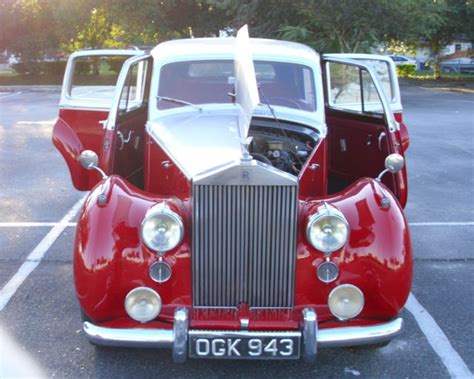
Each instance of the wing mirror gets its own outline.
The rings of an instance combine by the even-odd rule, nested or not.
[[[98,166],[98,160],[99,162],[98,156],[94,151],[90,150],[85,150],[80,154],[79,161],[82,167],[88,170],[94,170],[98,171],[101,175],[103,179],[107,178],[107,176],[103,170],[99,167]]]
[[[385,160],[385,170],[384,170],[380,173],[376,179],[377,181],[381,181],[382,178],[387,172],[396,173],[400,172],[403,169],[404,165],[404,157],[399,154],[394,153],[387,156]]]

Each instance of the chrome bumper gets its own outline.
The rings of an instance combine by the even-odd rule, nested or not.
[[[175,313],[173,330],[163,329],[155,329],[133,328],[124,329],[103,327],[97,326],[89,322],[83,322],[83,329],[90,342],[96,345],[149,348],[169,348],[173,350],[173,358],[175,362],[183,362],[187,359],[188,327],[188,313],[186,309],[180,308]],[[359,326],[322,329],[318,331],[316,312],[312,309],[308,308],[303,311],[303,327],[301,332],[303,343],[302,350],[305,361],[314,361],[317,353],[317,348],[353,346],[374,344],[389,341],[400,333],[403,325],[403,318],[397,318],[389,322],[372,326]],[[251,331],[242,331],[242,333],[251,334]]]

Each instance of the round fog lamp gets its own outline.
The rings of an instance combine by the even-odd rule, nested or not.
[[[328,305],[332,314],[342,321],[356,317],[362,310],[364,305],[364,297],[362,291],[354,285],[346,284],[335,287],[331,292],[328,299]]]
[[[135,320],[143,323],[152,320],[157,317],[161,309],[162,302],[160,297],[157,292],[150,288],[144,287],[137,287],[128,293],[125,300],[125,308],[128,315]]]

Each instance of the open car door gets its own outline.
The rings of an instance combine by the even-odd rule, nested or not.
[[[95,51],[82,51],[74,53],[70,56],[65,71],[60,103],[59,117],[54,127],[53,134],[53,142],[66,161],[74,187],[79,190],[90,190],[100,179],[100,175],[94,170],[87,171],[79,164],[79,155],[84,150],[93,150],[101,157],[105,124],[114,98],[117,79],[123,64],[127,58],[144,53],[142,51],[132,50],[97,50]]]
[[[351,53],[340,53],[336,54],[325,54],[323,58],[334,58],[351,59],[365,63],[371,66],[378,78],[388,100],[396,121],[399,123],[399,129],[396,133],[403,150],[405,153],[407,151],[409,144],[409,135],[408,130],[403,120],[403,110],[397,73],[394,61],[388,56],[371,54]]]
[[[353,59],[324,56],[322,61],[325,84],[325,110],[328,129],[329,151],[329,175],[330,192],[334,192],[363,177],[376,177],[384,168],[384,163],[386,156],[392,153],[404,154],[399,137],[399,124],[395,118],[385,91],[372,65]],[[404,207],[407,199],[406,167],[399,174],[384,175],[383,181],[386,186],[391,189]]]
[[[101,167],[109,174],[120,175],[138,187],[143,188],[144,149],[145,127],[148,117],[149,98],[153,60],[150,55],[141,55],[128,59],[124,64],[117,84],[117,88],[105,129],[102,151]]]

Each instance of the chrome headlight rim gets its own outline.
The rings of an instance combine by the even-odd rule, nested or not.
[[[325,203],[316,213],[309,217],[306,228],[306,237],[308,242],[317,250],[327,255],[328,255],[340,249],[348,243],[350,231],[348,222],[344,215],[341,211],[336,208]],[[331,217],[335,218],[342,222],[347,232],[345,241],[341,243],[334,248],[330,249],[325,249],[320,246],[316,245],[311,237],[311,229],[314,223],[323,219]]]
[[[179,246],[183,239],[184,235],[184,225],[181,217],[175,212],[164,202],[155,205],[148,210],[144,218],[141,223],[140,228],[140,238],[143,243],[150,249],[156,252],[161,255],[174,249]],[[152,246],[149,242],[144,235],[144,228],[146,223],[152,218],[160,215],[164,215],[171,218],[175,221],[178,226],[179,230],[179,236],[175,244],[165,249],[157,249],[156,246]]]

